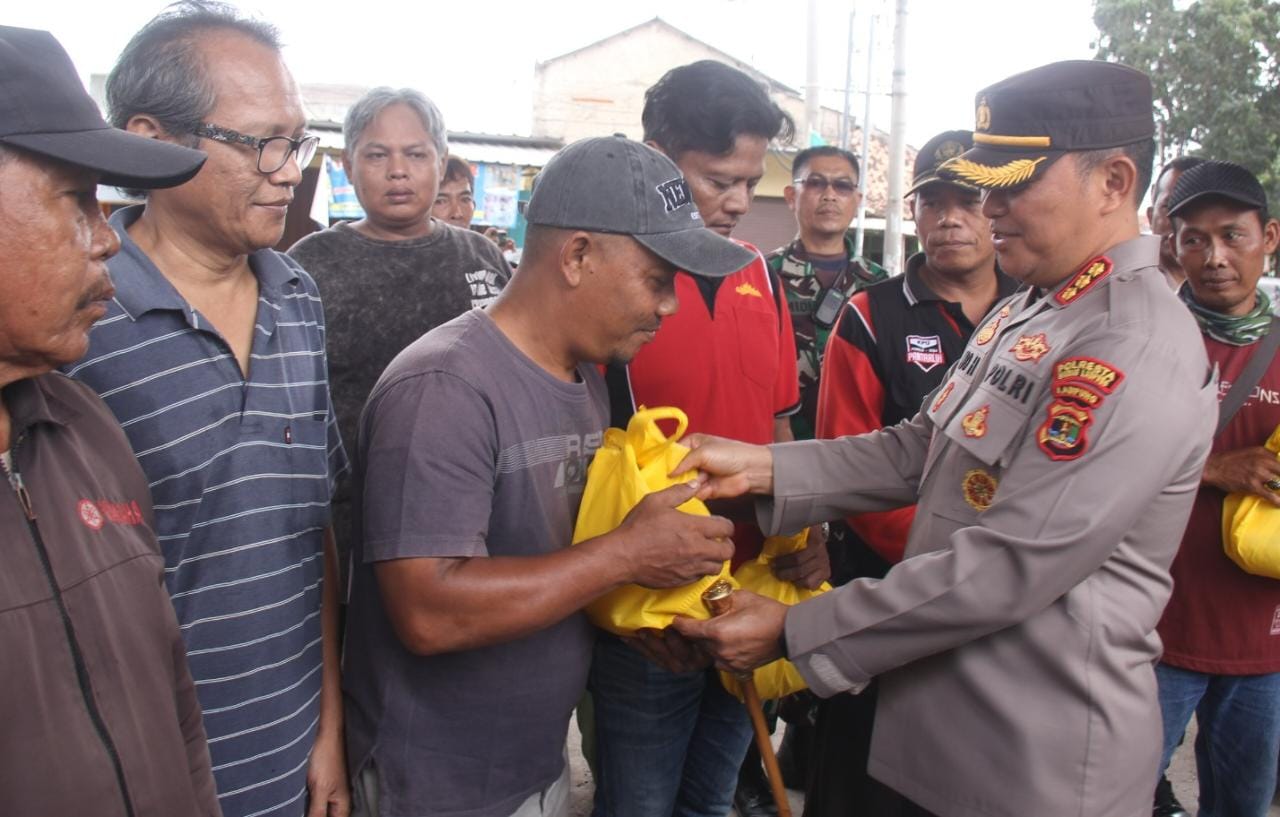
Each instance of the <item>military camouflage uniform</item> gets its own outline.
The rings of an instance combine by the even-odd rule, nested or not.
[[[819,326],[813,319],[813,315],[830,285],[840,276],[815,270],[798,236],[789,244],[773,251],[766,258],[768,266],[781,280],[792,320],[798,359],[798,371],[802,408],[792,416],[792,427],[797,439],[813,439],[816,422],[816,408],[821,360],[832,326]],[[855,259],[853,235],[845,234],[845,247],[850,262],[844,285],[847,289],[846,296],[888,277],[887,271],[868,259]]]

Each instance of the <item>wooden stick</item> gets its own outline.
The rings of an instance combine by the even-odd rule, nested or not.
[[[753,672],[734,673],[743,692],[744,700],[752,725],[758,751],[764,763],[767,778],[780,817],[792,817],[788,799],[778,763],[764,717],[763,707],[753,680]],[[731,598],[734,588],[729,582],[720,579],[703,593],[702,598],[704,604],[714,618],[730,610],[732,606]]]

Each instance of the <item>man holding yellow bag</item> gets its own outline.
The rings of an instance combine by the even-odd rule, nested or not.
[[[1280,424],[1280,360],[1276,359],[1270,300],[1256,286],[1267,260],[1280,243],[1280,222],[1268,216],[1265,192],[1253,174],[1239,165],[1211,160],[1181,173],[1168,202],[1174,229],[1171,243],[1188,281],[1179,292],[1200,325],[1209,359],[1219,367],[1222,417],[1181,546],[1171,568],[1175,588],[1158,627],[1165,651],[1156,671],[1164,729],[1161,770],[1165,770],[1194,710],[1200,730],[1196,748],[1201,815],[1265,816],[1276,787],[1277,753],[1280,748],[1280,580],[1246,573],[1224,553],[1223,506],[1228,494],[1250,496],[1280,505],[1280,459],[1262,445]],[[1249,371],[1253,360],[1266,366],[1255,375]]]
[[[644,497],[617,529],[569,547],[591,455],[600,444],[608,415],[603,379],[594,363],[629,360],[678,306],[673,283],[676,268],[724,277],[750,260],[750,254],[703,227],[683,177],[673,162],[640,143],[612,137],[579,141],[558,153],[536,179],[527,212],[530,227],[522,265],[498,300],[430,331],[394,359],[375,386],[361,419],[354,496],[361,497],[345,658],[348,750],[357,814],[465,814],[469,817],[538,817],[567,814],[568,772],[564,754],[568,720],[584,689],[595,633],[580,610],[586,603],[625,583],[671,588],[715,572],[732,553],[728,520],[676,511],[695,492],[682,483]]]

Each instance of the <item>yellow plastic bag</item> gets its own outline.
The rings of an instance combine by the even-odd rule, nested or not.
[[[1280,578],[1280,509],[1261,497],[1250,494],[1232,493],[1225,498],[1223,510],[1223,540],[1225,553],[1242,569],[1249,573],[1270,578]],[[1274,453],[1280,452],[1280,427],[1277,427],[1265,444],[1265,448]]]
[[[687,455],[689,449],[677,443],[688,427],[687,417],[681,410],[671,407],[647,409],[642,407],[631,419],[625,432],[616,428],[606,430],[602,446],[596,453],[590,466],[573,538],[574,544],[615,530],[642,497],[687,480],[667,476]],[[632,635],[638,630],[648,628],[665,629],[677,615],[706,619],[709,615],[701,601],[701,593],[719,578],[729,578],[727,561],[718,574],[681,587],[659,590],[630,585],[616,589],[588,605],[585,612],[595,625],[619,635]],[[710,513],[702,501],[694,498],[679,506],[679,510],[706,517]],[[675,419],[677,431],[669,438],[656,423],[664,419]]]
[[[742,564],[732,576],[742,588],[791,606],[832,589],[825,581],[816,591],[802,588],[791,582],[777,579],[770,570],[770,564],[775,557],[804,549],[807,544],[807,529],[795,535],[770,537],[765,540],[761,553],[755,560]],[[807,688],[806,682],[792,663],[784,659],[779,659],[754,670],[754,681],[761,700],[781,698]],[[744,698],[739,682],[730,672],[720,672],[722,683],[726,689],[740,700]]]

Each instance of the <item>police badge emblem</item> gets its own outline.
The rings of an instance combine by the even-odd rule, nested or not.
[[[965,437],[978,438],[984,437],[987,432],[987,419],[990,409],[989,405],[985,405],[980,408],[968,414],[961,419],[961,426]]]
[[[1020,337],[1010,351],[1017,360],[1025,362],[1037,362],[1050,351],[1045,333],[1039,333],[1035,335],[1024,335]]]
[[[992,504],[998,485],[997,479],[983,469],[973,469],[966,472],[962,481],[962,491],[965,501],[977,511],[982,512],[988,509]]]
[[[1053,460],[1058,461],[1077,459],[1084,454],[1088,446],[1087,429],[1092,421],[1091,411],[1063,401],[1056,401],[1048,406],[1048,418],[1040,427],[1037,433],[1037,442],[1042,451]]]
[[[990,129],[991,125],[991,111],[986,97],[983,96],[979,98],[976,110],[975,125],[975,130],[980,131],[986,131]]]
[[[1004,319],[1008,318],[1011,312],[1011,306],[1005,305],[1000,311],[981,328],[975,337],[976,344],[980,346],[990,342],[995,335],[1000,325]]]

